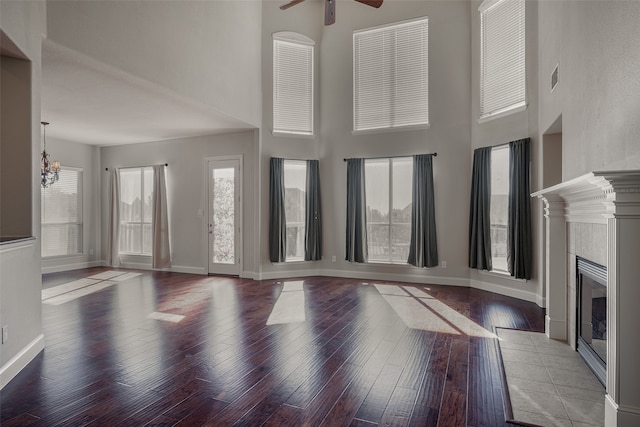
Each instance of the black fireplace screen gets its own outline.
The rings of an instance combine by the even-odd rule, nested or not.
[[[602,383],[606,383],[607,341],[607,271],[605,267],[582,258],[577,258],[577,285],[578,289],[577,296],[577,350]]]

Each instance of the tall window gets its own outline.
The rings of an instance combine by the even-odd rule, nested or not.
[[[273,132],[278,133],[309,135],[313,135],[313,97],[314,75],[313,71],[314,65],[314,41],[300,34],[287,32],[274,33],[273,40]]]
[[[306,161],[284,160],[285,207],[286,229],[286,261],[300,261],[304,260],[305,250],[305,228],[306,206]]]
[[[363,131],[429,124],[428,87],[428,18],[423,18],[382,27],[357,31],[353,35],[353,131]]]
[[[503,146],[501,147],[493,148],[491,152],[491,191],[490,208],[491,242],[492,270],[503,272],[508,272],[507,257],[507,238],[508,216],[509,176],[509,146]]]
[[[399,262],[406,263],[408,258],[410,241],[412,201],[412,188],[413,160],[410,156],[401,158],[373,159],[365,160],[365,181],[368,252],[370,261],[379,262]]]
[[[150,166],[139,168],[128,168],[120,169],[120,242],[119,249],[121,254],[151,255],[152,251],[152,206],[153,170]]]
[[[47,257],[82,254],[83,250],[82,178],[84,170],[76,168],[64,167],[59,173],[59,181],[47,188],[41,188],[41,257]]]
[[[526,105],[525,44],[525,0],[485,0],[480,7],[481,23],[481,119],[488,119],[524,109]]]

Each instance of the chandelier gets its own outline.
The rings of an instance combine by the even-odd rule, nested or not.
[[[46,150],[46,126],[50,124],[47,122],[41,122],[43,129],[43,150],[41,154],[41,182],[42,188],[47,188],[54,183],[59,180],[60,162],[57,160],[50,161],[49,156]]]

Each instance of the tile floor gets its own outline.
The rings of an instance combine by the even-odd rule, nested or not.
[[[514,420],[547,427],[571,427],[604,426],[604,388],[575,351],[565,343],[549,339],[542,333],[497,328],[497,332],[509,390]]]

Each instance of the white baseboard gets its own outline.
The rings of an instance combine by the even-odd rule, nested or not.
[[[321,269],[310,269],[308,270],[296,270],[280,271],[264,272],[258,276],[261,278],[255,280],[267,280],[280,279],[301,277],[318,276],[326,276]]]
[[[538,297],[535,293],[508,286],[471,279],[468,284],[472,288],[483,290],[519,299],[538,304]]]
[[[69,263],[57,263],[54,265],[45,266],[44,263],[47,261],[43,261],[43,265],[41,267],[41,274],[54,273],[64,271],[68,271],[101,266],[103,265],[103,261],[98,260],[96,261],[85,261]]]
[[[547,335],[550,339],[565,341],[567,340],[567,321],[563,319],[559,320],[554,320],[547,314],[545,317],[545,331]]]
[[[357,271],[333,270],[320,270],[318,275],[324,276],[361,279],[366,280],[378,280],[426,284],[456,286],[469,286],[469,279],[465,277],[452,277],[430,276],[410,274],[384,273]]]
[[[175,272],[193,274],[202,275],[206,275],[207,273],[205,269],[206,268],[200,267],[184,266],[172,265],[168,270],[168,271]]]
[[[44,349],[44,335],[40,334],[2,367],[0,370],[0,390],[3,388]]]
[[[257,272],[249,271],[243,271],[239,274],[241,278],[245,278],[253,280],[258,280],[259,275]]]
[[[635,427],[640,425],[640,408],[622,405],[618,405],[609,394],[605,394],[605,427]]]

